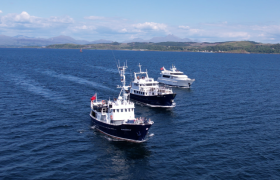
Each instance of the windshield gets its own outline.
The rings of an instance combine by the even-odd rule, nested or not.
[[[184,75],[184,73],[169,73],[172,75]]]

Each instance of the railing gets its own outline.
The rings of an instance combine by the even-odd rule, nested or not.
[[[143,91],[147,94],[145,95],[151,95],[166,94],[173,93],[172,89],[163,87],[159,87],[158,89],[151,88],[146,91]]]
[[[128,101],[115,101],[114,104],[118,106],[119,105],[132,105],[135,103]]]
[[[136,118],[133,120],[128,120],[123,123],[128,124],[149,124],[154,123],[150,120],[152,119],[143,118],[145,117],[141,118],[140,116],[140,118]]]

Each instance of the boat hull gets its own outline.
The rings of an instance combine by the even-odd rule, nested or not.
[[[134,100],[140,103],[142,103],[148,106],[155,107],[175,107],[175,105],[174,101],[173,101],[176,96],[176,94],[159,95],[151,96],[142,96],[130,93],[130,99]]]
[[[153,124],[124,124],[118,125],[108,124],[100,121],[91,115],[90,115],[92,122],[93,125],[95,125],[95,128],[99,131],[109,136],[114,138],[123,140],[137,143],[141,143],[146,141],[146,136],[148,132],[152,125]]]
[[[164,84],[168,85],[173,86],[181,87],[190,88],[191,84],[195,81],[191,79],[192,80],[178,80],[163,78],[158,78],[158,82]]]

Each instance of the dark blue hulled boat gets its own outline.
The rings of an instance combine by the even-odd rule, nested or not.
[[[165,87],[159,86],[159,82],[155,81],[154,82],[154,78],[149,78],[148,75],[147,71],[142,73],[141,69],[141,65],[139,63],[140,72],[134,72],[134,80],[131,84],[131,87],[129,92],[130,98],[131,99],[136,101],[142,104],[152,107],[162,107],[171,108],[176,106],[176,104],[174,101],[174,99],[176,95],[171,89]]]
[[[114,138],[139,143],[146,141],[147,134],[151,127],[154,122],[145,118],[135,118],[134,110],[135,108],[134,103],[128,100],[128,96],[127,92],[128,86],[125,86],[125,70],[127,66],[118,67],[122,80],[122,84],[121,91],[118,98],[113,101],[104,101],[106,100],[97,101],[96,95],[91,98],[91,111],[90,116],[94,125],[96,129],[105,134]]]

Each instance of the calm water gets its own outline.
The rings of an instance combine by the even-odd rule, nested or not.
[[[76,50],[24,49],[0,49],[0,179],[157,179],[280,179],[280,55],[248,54],[221,54],[199,53],[153,52],[113,51],[115,56],[121,62],[127,61],[129,67],[128,72],[138,71],[138,63],[142,64],[142,70],[148,69],[149,76],[157,78],[160,72],[160,67],[164,66],[169,68],[172,64],[192,78],[196,79],[191,89],[172,88],[177,94],[175,100],[177,106],[171,110],[152,108],[136,105],[136,115],[150,117],[155,123],[150,132],[151,136],[148,141],[142,144],[135,144],[113,140],[92,129],[89,115],[90,109],[90,97],[97,91],[98,99],[117,98],[120,89],[116,88],[120,81],[112,51],[96,51],[84,50],[83,54]],[[128,73],[126,78],[130,80],[132,74]]]

